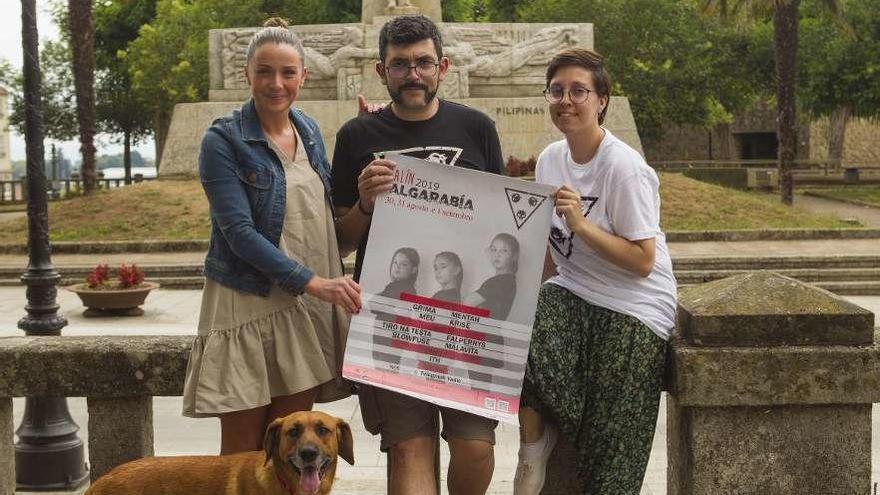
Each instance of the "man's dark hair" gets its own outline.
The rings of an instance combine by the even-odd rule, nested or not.
[[[442,58],[442,37],[436,25],[427,17],[420,15],[405,15],[396,17],[385,23],[380,32],[379,39],[379,49],[380,61],[385,62],[388,45],[403,46],[408,45],[428,39],[432,39],[437,53],[438,60]]]

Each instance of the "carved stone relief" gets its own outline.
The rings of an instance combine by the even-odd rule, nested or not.
[[[339,69],[358,67],[363,59],[378,59],[378,48],[363,48],[364,34],[362,28],[351,26],[325,26],[319,32],[312,32],[296,30],[303,42],[305,54],[305,64],[310,73],[309,77],[313,79],[335,79]],[[222,37],[222,59],[223,89],[246,89],[245,67],[248,45],[257,28],[224,30]]]
[[[579,26],[573,24],[548,27],[541,29],[523,40],[516,42],[491,28],[447,27],[444,33],[444,50],[454,65],[476,77],[501,77],[515,75],[524,75],[541,74],[549,58],[562,49],[578,45],[580,41],[578,35]]]
[[[458,88],[447,88],[448,93],[468,97],[531,95],[543,82],[544,70],[549,59],[560,50],[572,46],[592,47],[592,26],[587,24],[521,24],[439,23],[444,42],[444,54],[451,59],[451,67],[461,75],[444,83]],[[369,24],[338,24],[334,25],[302,25],[291,28],[304,42],[305,64],[309,71],[310,90],[301,95],[305,99],[333,97],[340,99],[354,98],[367,85],[373,87],[372,61],[379,59],[375,37],[380,27]],[[222,29],[218,42],[220,55],[211,61],[218,60],[222,66],[217,71],[217,83],[212,82],[212,90],[229,95],[248,89],[244,70],[248,43],[258,28]],[[404,2],[392,0],[397,8]]]

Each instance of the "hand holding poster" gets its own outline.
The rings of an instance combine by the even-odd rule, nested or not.
[[[454,167],[444,166],[402,155],[388,156],[398,165],[392,191],[377,200],[361,275],[363,310],[352,318],[343,370],[345,378],[410,395],[437,404],[516,424],[519,403],[553,206],[550,196],[553,187]]]

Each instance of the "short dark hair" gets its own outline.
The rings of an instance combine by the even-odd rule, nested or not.
[[[609,75],[605,69],[603,57],[599,54],[591,50],[580,48],[570,48],[562,51],[553,57],[549,63],[546,72],[546,87],[548,87],[556,72],[563,67],[573,66],[583,68],[591,73],[593,81],[595,87],[590,89],[596,92],[598,97],[608,97],[610,100],[611,83]],[[600,113],[598,119],[600,125],[604,123],[605,116],[607,112],[608,105],[606,105]]]
[[[379,39],[379,50],[380,60],[384,63],[388,45],[403,46],[408,45],[428,39],[432,39],[439,60],[442,56],[442,38],[438,28],[430,19],[422,15],[406,15],[396,17],[385,23],[380,32]]]

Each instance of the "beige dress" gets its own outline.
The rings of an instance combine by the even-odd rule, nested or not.
[[[320,385],[317,402],[328,402],[349,396],[350,388],[340,375],[350,316],[342,309],[309,295],[293,296],[273,284],[267,298],[229,288],[206,278],[198,329],[189,361],[184,389],[183,414],[189,417],[205,417],[268,405],[273,397],[295,394]],[[343,275],[335,234],[332,215],[321,178],[310,166],[305,151],[298,145],[296,157],[292,161],[270,141],[270,146],[283,163],[287,182],[287,204],[279,248],[289,256],[308,267],[318,276],[332,278]]]

